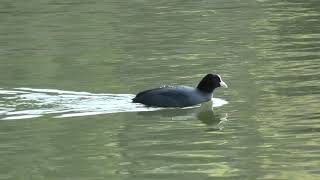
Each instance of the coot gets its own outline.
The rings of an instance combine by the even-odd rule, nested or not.
[[[167,86],[149,90],[144,91],[137,94],[135,98],[133,98],[133,103],[141,103],[148,106],[161,107],[184,107],[196,105],[203,102],[210,101],[212,98],[214,89],[218,87],[223,87],[227,88],[227,84],[223,82],[219,75],[212,74],[208,74],[204,77],[203,77],[196,88],[185,86]]]

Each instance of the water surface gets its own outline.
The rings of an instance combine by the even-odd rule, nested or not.
[[[40,1],[16,1],[2,0],[0,4],[0,106],[0,179],[138,179],[291,179],[320,179],[320,173],[320,105],[319,71],[320,67],[320,5],[318,0],[299,1],[287,0],[283,1],[267,0],[225,1],[221,0],[205,1],[149,1],[137,0],[120,2],[111,0],[97,1],[71,0],[60,2],[50,0]],[[188,109],[150,109],[130,102],[131,97],[139,91],[167,84],[195,86],[206,73],[219,73],[230,89],[218,89],[213,96],[227,102],[224,106],[213,107],[211,103]]]

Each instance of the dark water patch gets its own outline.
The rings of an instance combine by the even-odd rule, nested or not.
[[[300,87],[279,88],[275,88],[277,94],[285,96],[301,96],[313,94],[315,95],[320,94],[320,87],[318,86],[302,86]]]

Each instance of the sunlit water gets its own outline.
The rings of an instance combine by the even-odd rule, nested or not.
[[[51,114],[55,118],[59,118],[94,115],[103,114],[123,112],[129,112],[152,111],[160,110],[164,108],[147,107],[139,103],[132,103],[132,99],[136,96],[132,94],[97,94],[86,92],[62,91],[63,90],[44,89],[20,88],[16,88],[13,90],[8,90],[0,89],[0,116],[3,116],[2,120],[25,119],[38,117]],[[221,106],[227,104],[227,101],[217,98],[212,98],[212,104],[211,108]],[[196,106],[192,107],[186,107],[189,108],[196,108]],[[177,109],[176,107],[171,109]]]
[[[128,1],[98,0],[87,1],[79,0],[54,1],[50,0],[0,0],[0,112],[0,179],[11,180],[30,179],[58,180],[62,179],[83,180],[93,179],[98,180],[164,180],[227,179],[288,179],[293,180],[308,179],[320,179],[320,70],[320,0],[258,0],[156,1],[132,0]],[[218,73],[228,85],[228,89],[218,88],[214,93],[214,101],[221,100],[228,103],[215,107],[209,103],[190,108],[157,109],[131,103],[131,98],[140,91],[166,84],[195,86],[206,73]]]

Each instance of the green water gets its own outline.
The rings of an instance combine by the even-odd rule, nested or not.
[[[16,1],[2,0],[0,4],[0,89],[7,91],[22,91],[15,88],[46,89],[93,93],[94,101],[81,101],[89,97],[78,96],[70,102],[60,97],[65,97],[64,93],[29,93],[35,97],[47,95],[38,102],[31,99],[22,99],[15,94],[8,98],[10,93],[0,94],[0,109],[7,108],[12,114],[0,114],[0,179],[20,180],[63,179],[85,180],[90,179],[131,180],[170,179],[174,180],[213,179],[320,179],[320,41],[320,4],[318,0],[296,1],[256,0],[158,1],[134,0],[130,1],[70,0],[65,1],[43,0]],[[167,84],[195,86],[205,73],[219,73],[230,88],[215,91],[215,96],[229,103],[215,108],[172,109],[143,112],[128,104],[118,103],[118,112],[86,116],[64,117],[62,112],[46,113],[41,112],[38,118],[8,118],[21,110],[36,113],[42,108],[49,110],[62,106],[81,105],[82,110],[102,109],[105,113],[111,106],[95,99],[102,94],[134,94],[142,90]],[[48,101],[53,97],[59,97],[47,104],[40,104]]]

